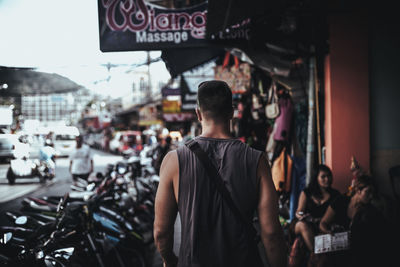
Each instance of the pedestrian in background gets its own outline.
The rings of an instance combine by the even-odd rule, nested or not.
[[[198,119],[202,126],[202,133],[188,143],[196,142],[209,158],[221,177],[235,205],[248,223],[241,221],[226,200],[220,193],[212,177],[208,176],[205,168],[195,154],[187,146],[182,146],[166,155],[161,165],[160,180],[155,203],[155,214],[154,231],[155,243],[162,258],[165,266],[199,267],[222,266],[263,266],[257,243],[246,229],[252,222],[254,214],[258,211],[261,239],[264,245],[267,258],[271,267],[286,267],[286,248],[282,229],[278,217],[278,204],[277,195],[272,181],[270,167],[264,153],[251,148],[239,140],[232,138],[230,134],[230,121],[233,115],[232,98],[231,89],[224,81],[208,81],[200,84],[198,90],[198,107],[196,111]],[[174,225],[178,210],[181,218],[181,244],[178,258],[173,251]]]
[[[87,180],[91,172],[93,172],[93,159],[90,147],[83,143],[83,137],[80,135],[76,137],[76,146],[75,150],[71,153],[69,157],[70,163],[69,170],[72,176],[74,182],[76,182],[78,177]]]
[[[159,175],[161,164],[166,154],[171,150],[171,146],[172,138],[169,136],[165,137],[167,138],[162,138],[156,149],[155,160],[154,158],[153,167],[155,168],[157,175]]]

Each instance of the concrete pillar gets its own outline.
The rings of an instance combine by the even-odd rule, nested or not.
[[[346,191],[351,182],[350,163],[351,156],[354,155],[363,168],[369,170],[370,166],[370,122],[368,56],[368,37],[367,18],[363,13],[356,14],[334,14],[329,19],[330,34],[329,41],[330,51],[325,61],[325,128],[326,164],[332,168],[334,179],[333,186],[342,192]]]

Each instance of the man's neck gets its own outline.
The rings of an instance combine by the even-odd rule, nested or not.
[[[231,134],[230,133],[230,124],[229,122],[225,123],[217,123],[213,121],[202,121],[202,131],[201,136],[204,137],[222,139],[227,139],[232,138]]]

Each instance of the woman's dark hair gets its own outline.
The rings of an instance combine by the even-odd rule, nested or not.
[[[311,178],[311,180],[309,184],[306,189],[306,192],[315,197],[319,199],[323,198],[322,197],[322,193],[318,182],[318,176],[320,172],[325,172],[331,178],[330,183],[332,183],[332,177],[333,177],[331,169],[327,166],[322,164],[320,164],[316,169]],[[330,186],[328,189],[328,192],[330,192],[331,188]]]
[[[208,118],[217,121],[222,121],[228,119],[233,109],[232,104],[232,94],[231,90],[226,82],[217,80],[212,80],[208,81],[205,81],[199,84],[198,89],[198,95],[197,99],[198,105],[202,113]]]

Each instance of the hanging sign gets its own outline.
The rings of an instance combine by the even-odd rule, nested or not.
[[[177,113],[181,112],[180,101],[170,100],[162,100],[162,109],[163,113]]]
[[[167,86],[166,86],[161,89],[162,97],[173,96],[180,96],[181,94],[181,92],[180,88],[171,88]]]
[[[139,126],[144,126],[160,124],[163,122],[160,119],[159,121],[158,115],[157,108],[155,104],[152,104],[144,106],[143,107],[139,109]]]
[[[163,120],[167,122],[179,122],[192,121],[196,119],[196,118],[195,114],[191,113],[173,113],[169,114],[163,114]]]
[[[99,29],[100,33],[100,50],[104,52],[111,51],[157,50],[169,48],[205,46],[207,43],[205,39],[207,1],[190,7],[177,9],[164,7],[150,3],[146,0],[98,0]]]
[[[182,101],[181,110],[184,111],[193,111],[196,109],[197,105],[197,93],[185,92],[187,93],[183,93],[182,96],[181,103]]]

